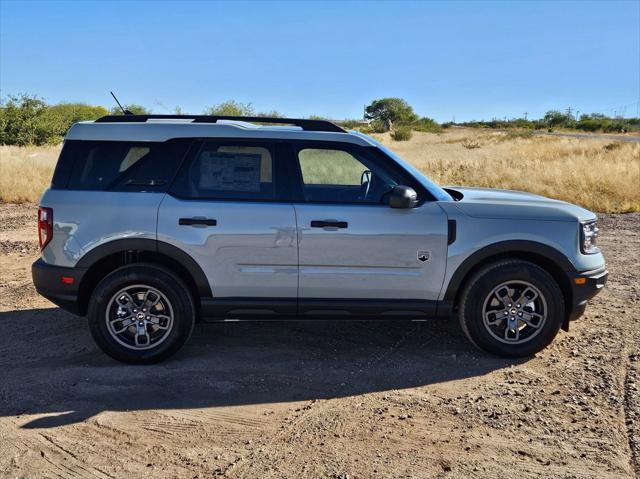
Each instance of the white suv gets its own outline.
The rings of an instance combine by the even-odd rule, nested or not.
[[[50,186],[41,199],[38,223],[42,256],[33,266],[34,283],[41,294],[67,310],[87,316],[93,337],[106,353],[128,363],[152,363],[175,353],[190,336],[195,322],[205,318],[448,318],[457,315],[467,336],[478,347],[499,355],[522,356],[534,354],[552,341],[559,329],[582,314],[587,301],[606,283],[605,261],[596,244],[596,215],[577,206],[526,193],[485,189],[441,188],[372,138],[323,121],[271,118],[151,116],[122,115],[75,124],[68,133]]]

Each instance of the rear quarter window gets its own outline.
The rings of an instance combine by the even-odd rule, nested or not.
[[[52,188],[57,189],[107,191],[165,191],[176,172],[191,142],[190,140],[178,139],[160,143],[108,141],[67,141],[64,146],[52,180]]]

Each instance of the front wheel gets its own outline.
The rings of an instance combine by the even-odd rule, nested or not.
[[[470,341],[479,348],[497,355],[509,357],[525,357],[533,355],[546,347],[558,333],[564,318],[564,299],[558,284],[548,272],[533,263],[520,260],[508,260],[487,266],[473,276],[462,293],[459,309],[459,319],[463,330]]]
[[[117,360],[131,364],[148,364],[160,361],[174,354],[190,337],[195,320],[195,309],[192,297],[186,285],[168,270],[152,264],[137,264],[119,268],[108,275],[99,283],[91,297],[88,314],[89,325],[93,338],[105,353]]]

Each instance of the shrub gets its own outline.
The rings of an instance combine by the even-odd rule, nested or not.
[[[105,107],[88,105],[83,103],[61,103],[56,105],[50,106],[43,112],[43,121],[50,124],[54,134],[59,137],[63,137],[71,126],[73,124],[80,121],[94,120],[110,113]]]
[[[255,110],[251,103],[244,103],[233,100],[230,100],[217,104],[207,108],[204,112],[204,114],[209,115],[232,116],[255,116]]]
[[[35,96],[23,94],[21,95],[9,95],[7,101],[0,106],[0,144],[21,146],[55,144],[60,143],[70,126],[75,122],[96,119],[107,114],[107,109],[100,106],[93,106],[81,103],[62,103],[57,105],[49,106],[41,99]]]
[[[510,131],[506,134],[504,138],[507,140],[518,139],[528,139],[533,138],[534,134],[535,133],[531,130],[526,129],[528,130],[514,130]]]
[[[284,118],[285,116],[280,112],[276,110],[268,110],[270,111],[259,112],[258,111],[257,116],[275,118]]]
[[[409,141],[412,137],[412,131],[410,127],[406,126],[401,126],[394,129],[391,133],[391,138],[395,141]]]
[[[614,151],[620,149],[622,146],[622,142],[612,142],[614,143],[609,143],[603,146],[603,149],[607,151]]]
[[[384,133],[388,131],[389,131],[388,124],[382,121],[376,120],[377,121],[372,121],[370,124],[371,131],[375,133]]]
[[[34,145],[43,145],[56,142],[56,132],[60,127],[59,123],[53,124],[51,119],[44,116],[48,106],[43,100],[34,96],[24,95],[10,95],[0,110],[0,144],[21,146]]]
[[[475,139],[469,138],[467,138],[461,143],[464,148],[469,149],[476,149],[481,147],[481,145],[479,141]]]
[[[417,121],[412,124],[412,128],[417,131],[423,132],[438,133],[442,132],[442,128],[436,121],[432,119],[427,117],[423,117]]]
[[[346,129],[352,129],[361,128],[364,126],[362,120],[351,119],[347,119],[339,122],[340,126]]]

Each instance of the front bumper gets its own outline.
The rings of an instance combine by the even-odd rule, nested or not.
[[[571,278],[572,292],[572,303],[568,317],[568,321],[572,321],[577,319],[584,314],[588,301],[601,291],[608,279],[608,272],[605,266],[596,270],[577,273]]]
[[[32,264],[32,276],[34,285],[38,293],[62,308],[76,315],[82,315],[85,313],[81,309],[79,299],[79,287],[86,270],[82,268],[68,268],[51,265],[46,263],[41,258]],[[63,278],[73,278],[72,283],[68,283],[63,282]]]

